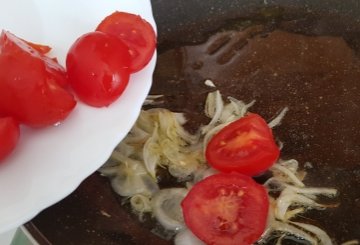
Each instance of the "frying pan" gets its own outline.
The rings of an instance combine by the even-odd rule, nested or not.
[[[290,110],[279,127],[275,129],[275,136],[284,143],[282,158],[294,158],[303,163],[308,162],[313,167],[308,169],[305,183],[310,186],[335,187],[341,192],[338,198],[339,207],[322,211],[309,211],[304,219],[312,223],[318,223],[338,243],[360,238],[360,93],[360,62],[357,57],[360,46],[360,3],[356,0],[277,0],[202,1],[198,0],[152,0],[153,10],[158,28],[159,56],[154,78],[152,93],[163,93],[167,95],[166,106],[173,110],[185,111],[189,116],[194,130],[204,119],[198,115],[204,98],[209,89],[203,86],[204,79],[211,79],[222,88],[225,95],[231,95],[248,102],[256,98],[256,104],[251,110],[260,113],[268,120],[284,107],[288,106]],[[111,190],[108,180],[95,173],[80,185],[76,191],[64,200],[44,211],[25,226],[41,244],[171,244],[171,241],[164,240],[153,234],[151,223],[141,223],[122,203],[122,199]],[[201,59],[201,67],[192,67],[204,55],[202,43],[221,29],[246,28],[250,24],[263,26],[264,30],[263,38],[274,38],[269,50],[262,51],[262,56],[245,72],[241,72],[242,63],[247,56],[240,57],[238,63],[224,62],[209,62],[213,57]],[[334,43],[326,48],[333,56],[332,70],[317,53],[314,60],[300,62],[292,48],[282,49],[277,45],[290,40],[287,32],[312,38],[324,36]],[[293,72],[289,72],[293,66],[282,66],[277,78],[267,71],[276,64],[284,64],[294,62],[299,66]],[[262,69],[256,68],[255,64],[261,64]]]

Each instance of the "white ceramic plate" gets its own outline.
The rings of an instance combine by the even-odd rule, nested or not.
[[[107,159],[116,145],[128,132],[138,116],[142,104],[150,88],[152,81],[152,75],[155,65],[155,56],[145,69],[133,75],[125,92],[117,101],[108,108],[100,109],[92,108],[80,103],[65,121],[59,126],[36,130],[22,127],[20,141],[14,153],[0,165],[0,233],[22,224],[35,216],[39,212],[70,194],[84,179],[99,168]],[[63,65],[67,51],[76,38],[85,33],[94,30],[99,22],[106,16],[117,10],[140,14],[155,27],[151,9],[150,0],[31,0],[0,0],[0,28],[8,30],[20,37],[32,42],[46,44],[54,48],[52,54],[57,57]]]

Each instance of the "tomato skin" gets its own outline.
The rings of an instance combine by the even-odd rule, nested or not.
[[[129,51],[131,56],[131,60],[130,69],[132,73],[136,72],[140,70],[149,63],[155,51],[156,47],[156,35],[154,30],[150,23],[143,19],[138,15],[133,14],[124,12],[119,12],[117,11],[106,17],[96,28],[96,31],[104,32],[115,36],[119,38],[129,47]]]
[[[42,127],[52,125],[64,120],[76,105],[76,102],[71,94],[62,87],[65,86],[66,80],[64,69],[51,59],[44,56],[21,39],[8,32],[2,32],[0,39],[0,114],[6,116],[12,116],[21,123],[25,124],[32,127]]]
[[[100,107],[107,106],[114,102],[123,92],[128,84],[130,73],[129,69],[130,59],[127,46],[122,41],[117,38],[102,32],[90,32],[77,39],[70,49],[67,56],[66,60],[69,82],[79,99],[91,106]]]
[[[265,188],[261,185],[255,182],[251,177],[237,173],[231,173],[229,174],[221,173],[210,176],[195,184],[183,200],[181,204],[186,225],[196,236],[207,244],[220,245],[248,245],[252,244],[259,239],[265,229],[267,221],[269,205],[268,195]]]
[[[222,172],[237,172],[251,176],[254,176],[262,173],[272,166],[279,157],[280,151],[274,140],[272,132],[263,118],[256,114],[251,113],[226,126],[215,135],[212,138],[207,145],[205,155],[209,164],[216,169]]]
[[[5,31],[3,35],[3,41],[10,40],[10,42],[6,45],[16,45],[20,47],[25,51],[29,52],[32,56],[42,60],[46,66],[46,71],[56,78],[53,80],[61,86],[64,87],[68,84],[66,77],[66,72],[64,68],[59,64],[56,58],[51,58],[44,55],[52,49],[49,46],[40,44],[33,43],[17,37],[9,32]],[[3,49],[4,53],[8,50],[15,53],[14,48]]]
[[[20,130],[18,122],[13,118],[11,117],[3,117],[1,118],[0,119],[0,162],[6,158],[14,149],[18,142],[20,134]]]

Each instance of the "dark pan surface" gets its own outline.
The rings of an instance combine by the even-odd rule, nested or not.
[[[225,96],[230,95],[248,102],[256,98],[257,102],[251,111],[259,113],[269,119],[287,105],[290,110],[281,125],[275,129],[275,136],[284,143],[282,159],[295,158],[302,163],[311,162],[313,166],[308,172],[305,183],[312,186],[335,187],[340,190],[340,207],[323,211],[311,211],[303,218],[323,228],[339,243],[353,239],[360,239],[360,83],[360,61],[358,57],[360,34],[360,8],[357,1],[302,1],[301,5],[296,1],[268,1],[267,5],[262,1],[169,1],[153,0],[154,10],[159,32],[159,56],[152,90],[153,94],[165,94],[165,107],[186,113],[190,119],[189,128],[194,129],[202,123],[206,123],[206,118],[200,116],[206,94],[211,90],[202,83],[211,78]],[[121,198],[113,193],[107,180],[95,173],[83,182],[75,192],[61,202],[42,212],[28,225],[34,233],[42,233],[51,244],[144,244],[171,244],[152,234],[147,223],[143,224],[122,204]],[[221,29],[221,34],[215,34]]]

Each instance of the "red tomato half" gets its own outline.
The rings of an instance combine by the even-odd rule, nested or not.
[[[66,75],[64,69],[56,62],[40,53],[25,42],[19,38],[8,32],[1,32],[0,41],[0,115],[8,116],[12,116],[20,122],[33,127],[40,127],[54,124],[65,119],[75,106],[76,102],[71,94],[62,87],[66,84]]]
[[[68,53],[66,60],[67,71],[70,84],[77,95],[82,101],[92,106],[100,107],[107,106],[116,100],[123,92],[128,84],[130,71],[129,72],[130,57],[128,52],[128,48],[120,39],[108,34],[100,32],[91,32],[82,36],[73,44]]]
[[[262,185],[258,184],[250,177],[237,173],[226,174],[221,173],[206,178],[195,184],[181,203],[185,222],[188,227],[196,236],[207,244],[212,245],[249,245],[254,243],[262,234],[266,226],[269,204],[268,196],[265,189]]]
[[[99,31],[114,35],[119,38],[129,47],[129,51],[131,56],[131,63],[130,68],[131,72],[136,72],[142,69],[151,59],[155,50],[156,46],[156,35],[154,30],[150,24],[146,20],[142,19],[139,15],[123,12],[114,12],[114,13],[105,18],[99,25],[96,30]]]
[[[279,149],[274,140],[272,132],[263,118],[256,114],[250,114],[228,125],[215,135],[212,138],[209,142],[206,149],[206,158],[210,165],[221,172],[231,172],[233,171],[252,176],[259,174],[267,170],[278,158],[280,153]]]
[[[14,149],[18,141],[20,133],[19,125],[17,121],[14,119],[10,117],[2,117],[4,118],[0,118],[0,161],[7,157]]]

